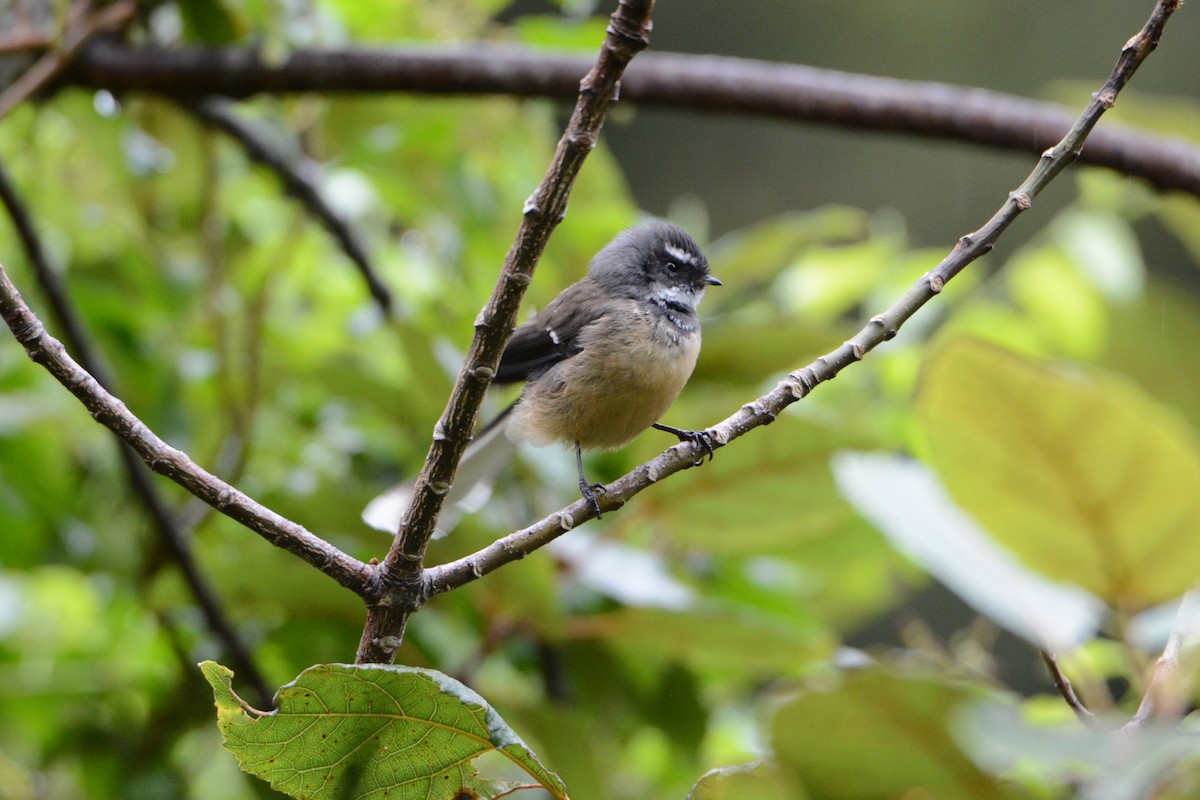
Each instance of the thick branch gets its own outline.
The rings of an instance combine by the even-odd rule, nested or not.
[[[477,413],[515,323],[521,300],[550,235],[565,214],[568,196],[586,156],[594,148],[608,111],[617,100],[619,80],[631,59],[647,46],[653,0],[620,0],[617,10],[612,14],[598,60],[579,85],[577,104],[542,182],[526,202],[524,217],[489,302],[476,320],[476,334],[442,416],[437,423],[431,447],[397,535],[381,567],[383,583],[398,589],[370,608],[355,663],[391,662],[403,636],[404,627],[413,606],[421,602],[423,559],[445,496],[453,482],[459,461],[474,430]]]
[[[646,53],[633,64],[622,81],[622,100],[704,111],[742,113],[879,131],[895,131],[1036,153],[1068,131],[1075,116],[1062,106],[977,89],[844,73],[803,66],[725,57]],[[261,92],[392,92],[570,98],[590,65],[588,58],[480,44],[467,47],[297,52],[278,66],[265,63],[254,51],[186,49],[163,51],[132,50],[107,40],[96,40],[79,56],[72,77],[84,85],[118,90],[144,90],[187,96],[214,94],[242,97]],[[1108,126],[1092,135],[1081,161],[1143,178],[1161,190],[1182,190],[1200,197],[1200,150],[1186,142]]]
[[[0,265],[0,313],[31,359],[44,367],[88,408],[93,417],[133,448],[151,470],[171,479],[224,514],[254,531],[271,543],[293,553],[361,596],[368,593],[369,568],[298,525],[263,506],[194,463],[182,452],[168,445],[127,409],[123,403],[107,391],[67,353],[62,344],[47,333],[43,325],[26,304],[4,269]]]
[[[714,447],[722,446],[756,428],[773,422],[786,407],[808,395],[818,384],[833,379],[843,369],[864,358],[874,347],[894,337],[902,324],[944,288],[945,283],[994,246],[996,240],[1021,212],[1028,209],[1037,193],[1075,159],[1097,120],[1115,101],[1118,92],[1155,47],[1167,19],[1179,6],[1181,0],[1159,0],[1143,29],[1126,43],[1112,74],[1058,144],[1044,152],[1031,174],[982,228],[963,237],[945,259],[927,273],[893,306],[870,320],[866,326],[843,345],[790,374],[772,390],[707,431]],[[425,591],[430,595],[452,590],[527,555],[594,515],[587,503],[581,500],[464,558],[424,571]],[[612,483],[600,495],[602,511],[618,508],[634,495],[663,478],[692,466],[704,454],[700,445],[690,443],[678,444]]]

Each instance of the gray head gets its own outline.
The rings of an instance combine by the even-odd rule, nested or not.
[[[708,286],[722,283],[708,273],[708,261],[697,244],[685,231],[673,224],[661,221],[652,221],[628,229],[620,233],[594,257],[589,271],[590,277],[611,293],[639,300],[648,300],[694,311]]]

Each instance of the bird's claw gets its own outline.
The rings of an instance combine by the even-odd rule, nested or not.
[[[703,447],[707,454],[708,460],[712,461],[714,457],[714,447],[711,435],[708,431],[683,431],[684,435],[680,435],[680,440],[691,442],[701,447]],[[702,455],[701,458],[693,463],[694,466],[698,466],[705,462]]]
[[[581,483],[580,486],[581,494],[594,512],[597,519],[602,519],[602,514],[597,493],[605,491],[604,485],[600,483],[591,484]]]
[[[710,461],[713,459],[715,448],[712,434],[705,430],[701,431],[682,429],[671,426],[655,423],[653,427],[676,436],[680,442],[690,442],[704,449]],[[693,462],[693,466],[700,466],[704,460],[702,456],[698,461]]]

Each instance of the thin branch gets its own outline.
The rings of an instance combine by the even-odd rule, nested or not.
[[[1045,151],[1031,174],[982,228],[961,238],[953,250],[890,308],[871,319],[865,327],[840,347],[786,376],[775,388],[707,431],[714,447],[720,447],[758,427],[772,423],[786,407],[808,395],[819,384],[833,379],[841,370],[862,359],[876,346],[896,336],[902,324],[942,290],[944,284],[973,261],[993,248],[997,239],[1019,214],[1031,206],[1033,198],[1077,156],[1093,126],[1157,43],[1167,19],[1180,6],[1180,0],[1159,0],[1142,30],[1127,42],[1110,77],[1057,145]],[[524,529],[505,536],[475,553],[424,571],[425,595],[432,596],[462,586],[510,562],[517,561],[595,515],[582,499]],[[703,454],[702,446],[688,442],[674,446],[607,486],[600,495],[602,511],[616,509],[653,483],[693,465]]]
[[[594,148],[607,113],[617,99],[619,82],[628,62],[647,46],[653,0],[619,0],[596,64],[579,85],[578,100],[545,177],[525,204],[524,217],[487,305],[477,319],[475,336],[446,408],[436,426],[433,441],[397,535],[380,569],[380,579],[387,589],[380,603],[370,605],[355,663],[392,662],[412,610],[420,605],[425,552],[446,494],[455,477],[457,466],[475,427],[476,415],[515,323],[521,300],[551,233],[565,215],[569,193],[588,153]]]
[[[184,452],[170,446],[155,434],[118,399],[107,391],[67,353],[61,342],[48,334],[41,322],[27,305],[0,264],[0,314],[32,360],[41,365],[82,402],[96,420],[107,427],[131,447],[152,470],[169,478],[222,513],[254,531],[271,543],[296,555],[362,597],[368,593],[369,567],[334,547],[299,525],[270,510],[192,462]]]
[[[360,239],[348,222],[340,217],[326,201],[318,185],[321,168],[317,162],[308,158],[296,148],[289,148],[264,128],[238,116],[229,101],[218,97],[203,97],[195,100],[176,98],[181,106],[207,124],[221,131],[239,143],[249,158],[273,171],[283,184],[286,192],[294,197],[318,220],[360,272],[369,292],[386,316],[392,316],[394,305],[390,291],[378,276]]]
[[[1154,717],[1177,712],[1181,704],[1185,704],[1191,695],[1192,676],[1187,676],[1187,686],[1179,686],[1176,673],[1179,667],[1181,654],[1188,635],[1195,627],[1200,611],[1200,588],[1194,588],[1183,595],[1172,630],[1162,654],[1157,661],[1142,700],[1135,714],[1122,728],[1122,732],[1130,732],[1140,727]]]
[[[899,132],[1036,153],[1068,131],[1075,115],[1062,106],[979,89],[846,73],[803,66],[717,56],[647,53],[635,61],[622,81],[623,101],[719,113],[743,113],[795,121],[817,122],[864,130]],[[208,94],[243,97],[258,93],[319,92],[384,92],[574,98],[579,79],[592,64],[587,57],[531,51],[483,43],[441,48],[410,47],[296,52],[281,64],[267,64],[257,52],[241,49],[134,50],[107,40],[95,40],[81,53],[70,77],[83,85],[114,90],[143,90],[185,96]],[[1081,161],[1145,179],[1159,190],[1182,190],[1200,197],[1200,150],[1187,142],[1108,125],[1090,138]]]
[[[1076,694],[1070,681],[1062,671],[1054,653],[1046,650],[1041,650],[1040,655],[1049,672],[1055,687],[1080,721],[1089,726],[1094,725],[1094,715],[1089,711]]]
[[[238,673],[244,677],[265,702],[269,703],[273,693],[257,667],[249,649],[237,634],[214,590],[195,561],[187,534],[131,449],[117,437],[115,442],[132,491],[142,504],[160,538],[178,566],[211,631],[223,644]],[[51,264],[25,204],[18,195],[4,167],[0,163],[0,199],[10,215],[39,285],[46,296],[55,319],[63,330],[72,350],[77,353],[81,366],[94,376],[101,385],[115,390],[115,382],[110,371],[97,352],[59,277],[59,273]]]
[[[107,364],[94,348],[80,318],[75,312],[58,275],[58,271],[52,264],[26,205],[19,196],[6,168],[0,162],[0,201],[6,209],[37,280],[48,301],[56,320],[82,365],[105,387],[114,387],[114,381]]]
[[[118,0],[99,9],[94,13],[87,13],[90,3],[82,3],[82,21],[72,20],[64,33],[60,47],[47,51],[14,82],[0,93],[0,118],[6,116],[14,107],[35,94],[64,72],[86,42],[96,35],[121,29],[133,19],[137,10],[134,0]]]

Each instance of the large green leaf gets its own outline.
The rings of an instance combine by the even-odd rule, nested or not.
[[[932,462],[954,499],[1027,565],[1047,575],[1084,586],[1115,607],[1135,611],[1180,595],[1200,574],[1200,549],[1195,546],[1200,520],[1200,457],[1191,428],[1124,379],[1094,371],[1052,369],[975,340],[959,339],[938,346],[927,359],[917,400],[917,414]]]
[[[567,798],[565,787],[557,776],[545,769],[536,757],[481,696],[448,676],[431,670],[389,665],[320,665],[307,670],[277,693],[277,711],[266,713],[249,708],[231,689],[232,671],[210,660],[199,665],[215,693],[218,721],[227,748],[236,756],[242,769],[269,782],[276,789],[297,798],[341,800],[370,797],[423,800],[492,797],[513,789],[511,782],[481,778],[472,762],[482,754],[498,750],[556,798]]]
[[[772,744],[779,763],[799,776],[810,797],[862,800],[904,797],[987,800],[1006,796],[992,779],[981,771],[957,746],[948,727],[955,710],[971,693],[963,687],[928,678],[911,678],[873,669],[850,673],[834,690],[806,692],[781,707],[772,723]]]

